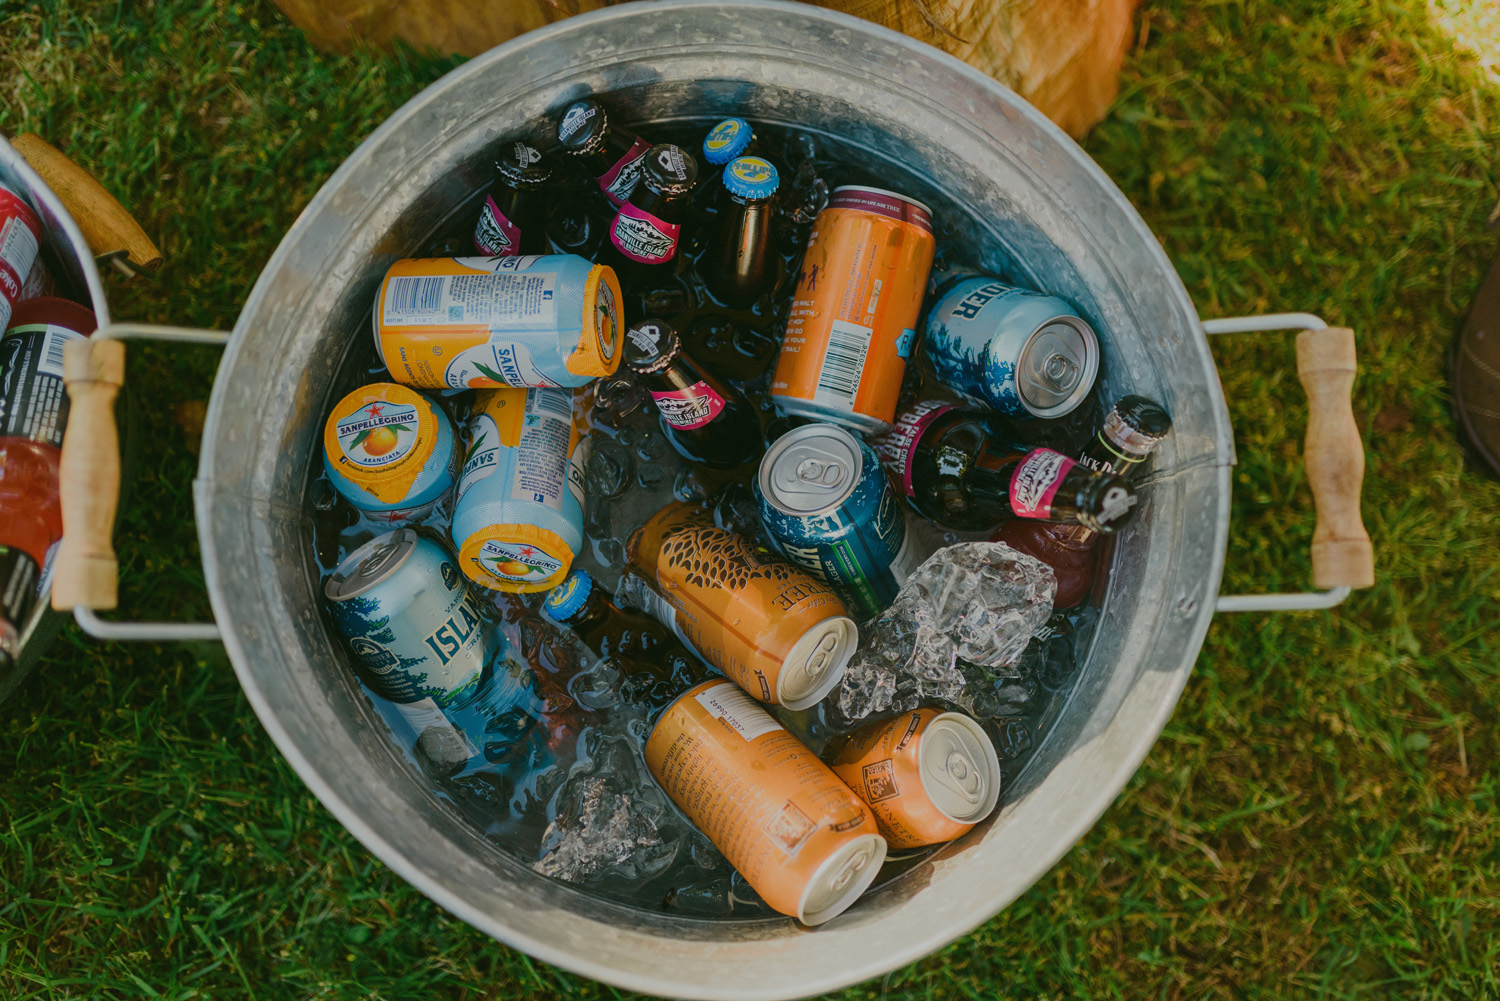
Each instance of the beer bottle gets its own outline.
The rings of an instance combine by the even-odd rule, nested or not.
[[[1081,524],[1014,519],[1002,525],[992,538],[1052,566],[1057,579],[1054,609],[1068,609],[1080,604],[1089,594],[1099,561],[1097,545],[1102,535]],[[1121,398],[1107,416],[1095,439],[1078,455],[1079,464],[1106,474],[1134,475],[1171,429],[1171,419],[1159,405],[1144,397],[1132,395]]]
[[[1076,523],[1100,532],[1114,533],[1131,518],[1137,498],[1119,476],[1095,471],[1049,449],[1030,449],[1002,416],[980,409],[939,407],[912,421],[902,414],[875,448],[917,510],[939,525],[960,530],[993,530],[1006,520],[1017,517]]]
[[[646,158],[641,183],[615,216],[609,231],[611,248],[608,261],[615,270],[622,286],[637,289],[670,276],[674,273],[682,222],[687,213],[688,200],[697,176],[697,165],[693,158],[679,147],[671,144],[662,144],[651,148]]]
[[[563,207],[556,213],[547,229],[548,254],[571,254],[593,260],[598,253],[606,225],[591,215],[584,205],[569,204]]]
[[[756,157],[739,157],[729,163],[721,175],[725,199],[717,236],[706,255],[703,278],[710,292],[724,304],[736,307],[748,307],[770,288],[776,276],[771,234],[774,218],[773,200],[779,181],[777,170],[769,161]]]
[[[629,199],[641,176],[643,163],[651,144],[623,126],[611,122],[603,106],[592,99],[582,99],[568,106],[559,121],[558,140],[564,150],[573,157],[583,175],[590,178],[608,200],[612,209],[618,209]]]
[[[479,253],[492,256],[516,256],[522,254],[544,254],[547,246],[545,230],[546,196],[542,190],[552,176],[552,167],[540,151],[524,142],[516,141],[504,148],[495,163],[495,179],[483,205],[473,236],[473,243]]]
[[[691,461],[711,468],[730,469],[755,459],[761,454],[761,433],[754,407],[739,391],[708,373],[682,349],[680,338],[674,328],[664,320],[648,319],[633,326],[627,333],[623,360],[656,402],[663,430],[678,452]]]
[[[702,145],[702,160],[707,167],[693,195],[693,207],[700,218],[717,214],[722,194],[719,179],[727,164],[739,157],[752,154],[758,145],[751,126],[743,118],[729,118],[720,122],[706,135]]]
[[[544,615],[554,623],[571,629],[589,648],[602,657],[640,658],[670,653],[681,648],[675,636],[655,619],[638,612],[621,610],[586,570],[574,570],[562,584],[548,592],[543,608]]]

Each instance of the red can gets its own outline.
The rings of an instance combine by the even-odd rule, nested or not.
[[[924,204],[891,191],[859,186],[837,187],[827,208],[819,214],[810,235],[770,391],[780,412],[840,424],[868,433],[884,431],[893,420],[906,363],[914,347],[918,317],[935,249],[930,213]]]
[[[40,221],[27,203],[19,195],[0,185],[0,330],[8,326],[12,309],[23,297],[23,292],[37,257],[43,233]]]

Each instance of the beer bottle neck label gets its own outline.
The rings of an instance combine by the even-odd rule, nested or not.
[[[899,483],[906,498],[914,498],[916,494],[913,482],[913,459],[916,447],[923,434],[936,419],[955,407],[939,401],[922,401],[898,415],[889,430],[871,443],[883,465]]]
[[[610,232],[611,243],[628,259],[645,264],[660,264],[671,260],[676,254],[680,226],[666,222],[630,203],[626,203],[620,208]]]
[[[726,406],[726,399],[705,382],[701,380],[685,388],[665,391],[649,390],[664,420],[672,427],[681,430],[693,430],[704,426],[716,419]]]
[[[1015,516],[1030,518],[1050,518],[1054,500],[1063,480],[1076,463],[1059,453],[1046,449],[1036,449],[1025,456],[1016,466],[1010,480],[1010,504]]]
[[[645,158],[652,145],[639,137],[625,154],[602,175],[596,179],[600,188],[613,204],[618,208],[624,207],[637,185],[643,173]]]
[[[521,238],[520,228],[499,209],[492,196],[487,196],[473,237],[474,245],[479,252],[491,256],[513,256],[519,253]]]

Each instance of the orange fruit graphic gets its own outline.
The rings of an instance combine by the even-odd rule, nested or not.
[[[501,562],[497,564],[497,570],[502,573],[511,576],[524,576],[532,572],[533,568],[526,564],[518,561],[511,560]]]
[[[378,457],[386,454],[396,447],[398,439],[397,433],[389,427],[382,427],[371,431],[362,444],[366,454],[372,457]]]

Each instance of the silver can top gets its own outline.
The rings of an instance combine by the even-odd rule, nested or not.
[[[343,560],[325,585],[325,596],[332,601],[345,601],[365,593],[398,571],[416,547],[419,537],[414,530],[401,528],[366,542]]]
[[[979,724],[965,714],[949,712],[934,717],[921,734],[918,751],[918,767],[924,789],[939,811],[955,822],[970,824],[983,820],[994,808],[998,800],[1001,782],[1000,766],[992,742]]]
[[[881,835],[872,833],[856,837],[842,845],[823,862],[810,878],[799,902],[797,918],[805,925],[813,926],[827,922],[851,906],[873,882],[887,854],[887,843]]]
[[[1025,407],[1035,416],[1046,418],[1065,415],[1077,407],[1092,388],[1098,373],[1100,354],[1097,337],[1091,327],[1081,318],[1063,315],[1053,318],[1034,331],[1023,348],[1016,373],[1016,385]]]
[[[858,442],[848,430],[828,424],[808,424],[785,433],[770,446],[760,464],[758,478],[762,494],[770,504],[783,513],[798,516],[815,516],[830,512],[851,495],[863,472],[863,456]]]

